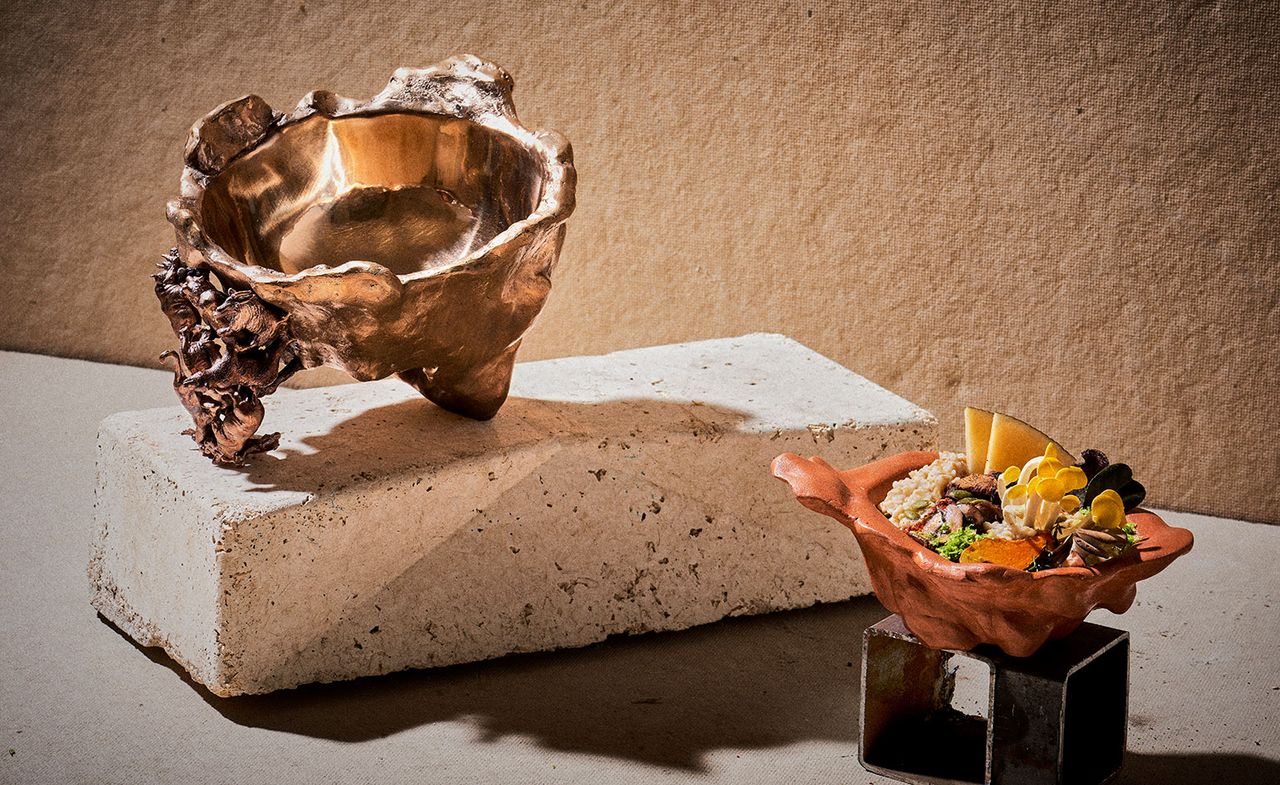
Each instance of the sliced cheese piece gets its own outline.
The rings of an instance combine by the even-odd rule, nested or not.
[[[986,463],[993,416],[992,412],[967,406],[964,410],[965,426],[965,437],[967,464],[969,473],[977,473],[983,470]]]
[[[1042,456],[1051,443],[1061,454],[1062,463],[1074,463],[1075,459],[1064,449],[1041,431],[1018,419],[1001,413],[994,413],[992,420],[990,438],[988,444],[984,472],[1001,471],[1011,466],[1022,466],[1034,458]]]

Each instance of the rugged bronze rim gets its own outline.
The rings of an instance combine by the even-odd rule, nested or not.
[[[165,357],[175,364],[175,390],[197,423],[191,434],[206,455],[219,464],[242,464],[249,455],[275,448],[279,434],[255,436],[263,417],[261,399],[300,368],[332,364],[363,380],[396,373],[440,406],[481,420],[494,415],[505,399],[519,338],[543,305],[566,221],[573,209],[576,178],[570,145],[556,132],[529,130],[519,123],[512,100],[513,79],[496,65],[465,54],[424,69],[398,69],[384,90],[366,102],[313,91],[289,115],[277,112],[253,94],[222,105],[192,127],[179,194],[167,207],[179,243],[161,262],[155,289],[181,345]]]

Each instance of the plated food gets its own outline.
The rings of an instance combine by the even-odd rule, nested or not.
[[[929,647],[964,650],[989,643],[1016,657],[1029,656],[1050,640],[1071,634],[1096,607],[1123,614],[1133,603],[1138,582],[1159,572],[1194,546],[1191,531],[1167,525],[1155,512],[1135,508],[1145,494],[1126,465],[1107,463],[1101,453],[1085,450],[1078,461],[1046,435],[1008,416],[972,409],[967,416],[966,453],[903,452],[842,472],[818,457],[806,458],[790,453],[777,456],[770,467],[774,476],[788,484],[801,505],[839,521],[855,534],[877,599]]]
[[[1126,517],[1144,500],[1145,490],[1125,463],[1111,463],[1101,450],[1084,450],[1079,461],[1051,438],[1015,417],[974,408],[965,409],[966,453],[941,453],[936,459],[894,482],[879,507],[890,521],[920,543],[953,562],[997,564],[1032,571],[1061,567],[1090,567],[1131,554],[1140,540],[1135,524]]]

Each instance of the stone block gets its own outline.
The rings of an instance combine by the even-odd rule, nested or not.
[[[90,569],[95,609],[142,645],[161,646],[199,682],[224,696],[589,644],[616,634],[680,629],[729,617],[837,601],[869,592],[868,579],[853,538],[846,530],[801,508],[769,471],[770,459],[785,451],[817,453],[838,466],[856,465],[897,451],[936,448],[936,422],[930,414],[783,336],[758,335],[518,364],[509,401],[492,421],[476,422],[442,411],[396,380],[279,393],[269,399],[266,429],[284,432],[280,448],[239,469],[212,466],[182,434],[188,416],[178,407],[118,414],[102,422],[98,441],[97,534]]]

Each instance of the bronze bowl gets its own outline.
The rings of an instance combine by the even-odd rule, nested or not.
[[[820,458],[805,459],[790,453],[777,456],[772,465],[773,475],[787,482],[802,505],[836,519],[852,530],[863,553],[875,595],[888,610],[899,615],[908,629],[925,644],[938,649],[969,650],[981,644],[993,644],[1011,656],[1030,656],[1047,641],[1069,635],[1098,606],[1119,614],[1128,610],[1136,596],[1136,583],[1157,573],[1191,549],[1194,540],[1189,530],[1169,526],[1154,513],[1140,509],[1128,515],[1143,540],[1132,554],[1092,567],[1062,567],[1033,572],[992,564],[951,562],[899,530],[878,508],[894,482],[937,458],[937,452],[906,452],[841,473]]]
[[[298,369],[328,364],[364,381],[397,374],[441,407],[478,419],[493,417],[505,400],[519,340],[544,305],[574,199],[576,177],[569,143],[554,131],[529,131],[518,121],[511,98],[513,80],[502,68],[471,56],[459,56],[425,69],[398,69],[383,92],[363,103],[317,90],[289,114],[281,114],[253,95],[222,105],[192,127],[179,197],[167,205],[178,243],[156,274],[156,292],[183,346],[174,358],[176,390],[197,423],[192,433],[206,454],[218,463],[239,464],[250,454],[274,448],[278,435],[254,436],[262,417],[261,397]]]

